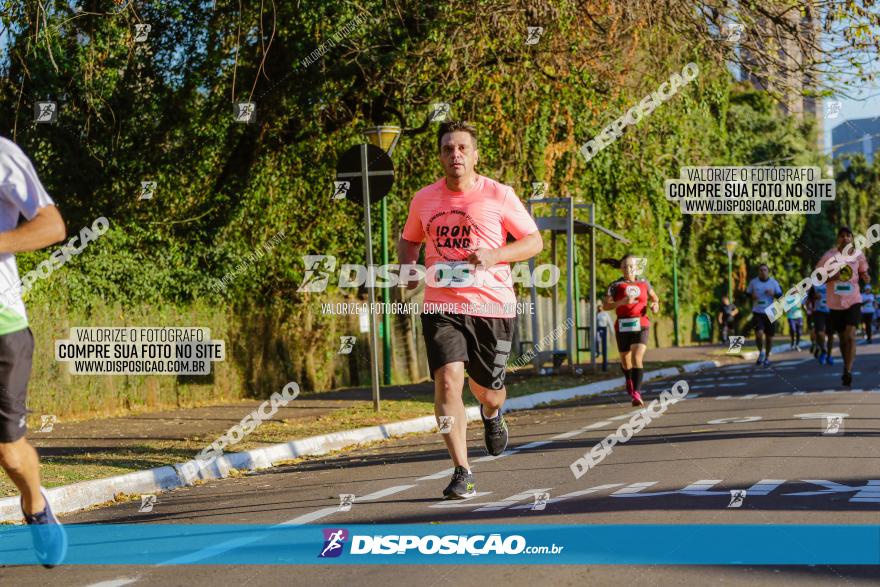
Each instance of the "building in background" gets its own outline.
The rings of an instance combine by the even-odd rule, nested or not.
[[[872,163],[875,150],[880,147],[880,117],[846,120],[832,129],[832,158],[838,158],[848,154],[852,155],[862,153],[869,165]]]
[[[820,12],[814,3],[808,3],[804,12],[789,10],[784,16],[785,24],[768,19],[757,24],[758,29],[751,39],[765,50],[776,54],[775,60],[759,59],[757,55],[745,48],[741,52],[742,65],[740,79],[751,83],[755,88],[767,91],[777,97],[784,112],[801,120],[808,118],[815,120],[818,148],[823,152],[825,148],[823,101],[813,95],[820,85],[811,75],[806,64],[820,58],[817,49],[821,44],[821,31]],[[792,35],[792,31],[797,31],[797,39]]]

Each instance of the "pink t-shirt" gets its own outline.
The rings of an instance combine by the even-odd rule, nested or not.
[[[479,248],[496,249],[505,245],[509,234],[518,239],[538,231],[537,226],[511,187],[478,175],[474,188],[467,192],[454,192],[448,189],[444,178],[418,191],[411,201],[409,215],[402,233],[403,239],[417,243],[426,242],[425,264],[428,271],[424,301],[426,311],[453,313],[489,317],[514,317],[516,313],[516,301],[511,278],[511,270],[508,263],[499,263],[489,269],[467,269],[467,257]],[[464,282],[466,286],[455,286]]]
[[[861,301],[861,296],[858,282],[860,273],[868,272],[868,263],[862,251],[857,251],[856,257],[851,261],[841,264],[841,268],[835,276],[829,277],[827,285],[827,306],[833,310],[844,310]],[[825,262],[836,255],[840,254],[836,248],[832,248],[824,254],[817,264],[817,268],[823,266]],[[843,254],[840,259],[843,260]]]

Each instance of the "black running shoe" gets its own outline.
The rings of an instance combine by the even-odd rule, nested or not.
[[[844,370],[842,378],[842,385],[846,387],[850,387],[852,382],[852,376],[851,372]]]
[[[30,526],[33,544],[36,552],[37,558],[44,567],[52,568],[61,563],[66,555],[68,543],[66,533],[63,526],[54,514],[51,509],[46,491],[41,487],[41,493],[45,501],[46,505],[44,510],[33,515],[24,514],[26,523]]]
[[[457,466],[454,470],[451,482],[443,492],[444,499],[463,499],[475,495],[475,485],[473,473],[468,473],[466,469],[461,466]]]
[[[481,417],[484,425],[484,433],[485,443],[488,453],[493,456],[498,456],[506,449],[508,442],[508,431],[506,423],[500,410],[498,415],[494,418],[487,420],[483,414],[481,405],[480,410]]]

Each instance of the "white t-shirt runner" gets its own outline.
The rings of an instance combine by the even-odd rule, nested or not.
[[[35,217],[39,209],[54,203],[42,185],[30,160],[16,144],[4,137],[0,137],[0,232],[10,231],[18,227],[20,214],[28,221]],[[21,295],[21,284],[14,254],[0,251],[0,336],[24,329],[28,326],[27,317]]]
[[[783,293],[780,285],[774,278],[770,277],[764,282],[760,278],[756,277],[749,282],[746,292],[750,295],[754,293],[758,296],[753,302],[752,310],[753,314],[767,314],[767,309],[772,306],[775,298]]]

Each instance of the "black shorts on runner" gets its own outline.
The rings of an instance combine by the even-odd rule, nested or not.
[[[839,334],[843,332],[848,325],[857,327],[861,322],[861,303],[856,303],[844,310],[839,310],[831,309],[829,315],[829,325],[833,331]]]
[[[816,311],[813,315],[813,322],[814,328],[816,332],[825,332],[828,319],[828,313]]]
[[[753,313],[753,325],[756,332],[762,331],[768,336],[775,336],[776,327],[775,322],[771,321],[767,315],[763,313]]]
[[[21,330],[0,336],[0,442],[5,443],[15,442],[26,434],[26,392],[32,366],[32,358],[34,347],[34,339],[30,329],[26,328]]]
[[[503,387],[507,361],[511,350],[515,318],[492,318],[460,314],[426,313],[422,315],[423,332],[427,350],[428,361],[432,379],[436,370],[444,365],[460,361],[465,363],[466,372],[473,381],[486,388],[499,389]]]
[[[615,332],[618,350],[619,353],[627,352],[630,351],[631,346],[635,344],[641,344],[648,345],[649,337],[648,335],[650,326],[646,326],[637,332]]]

